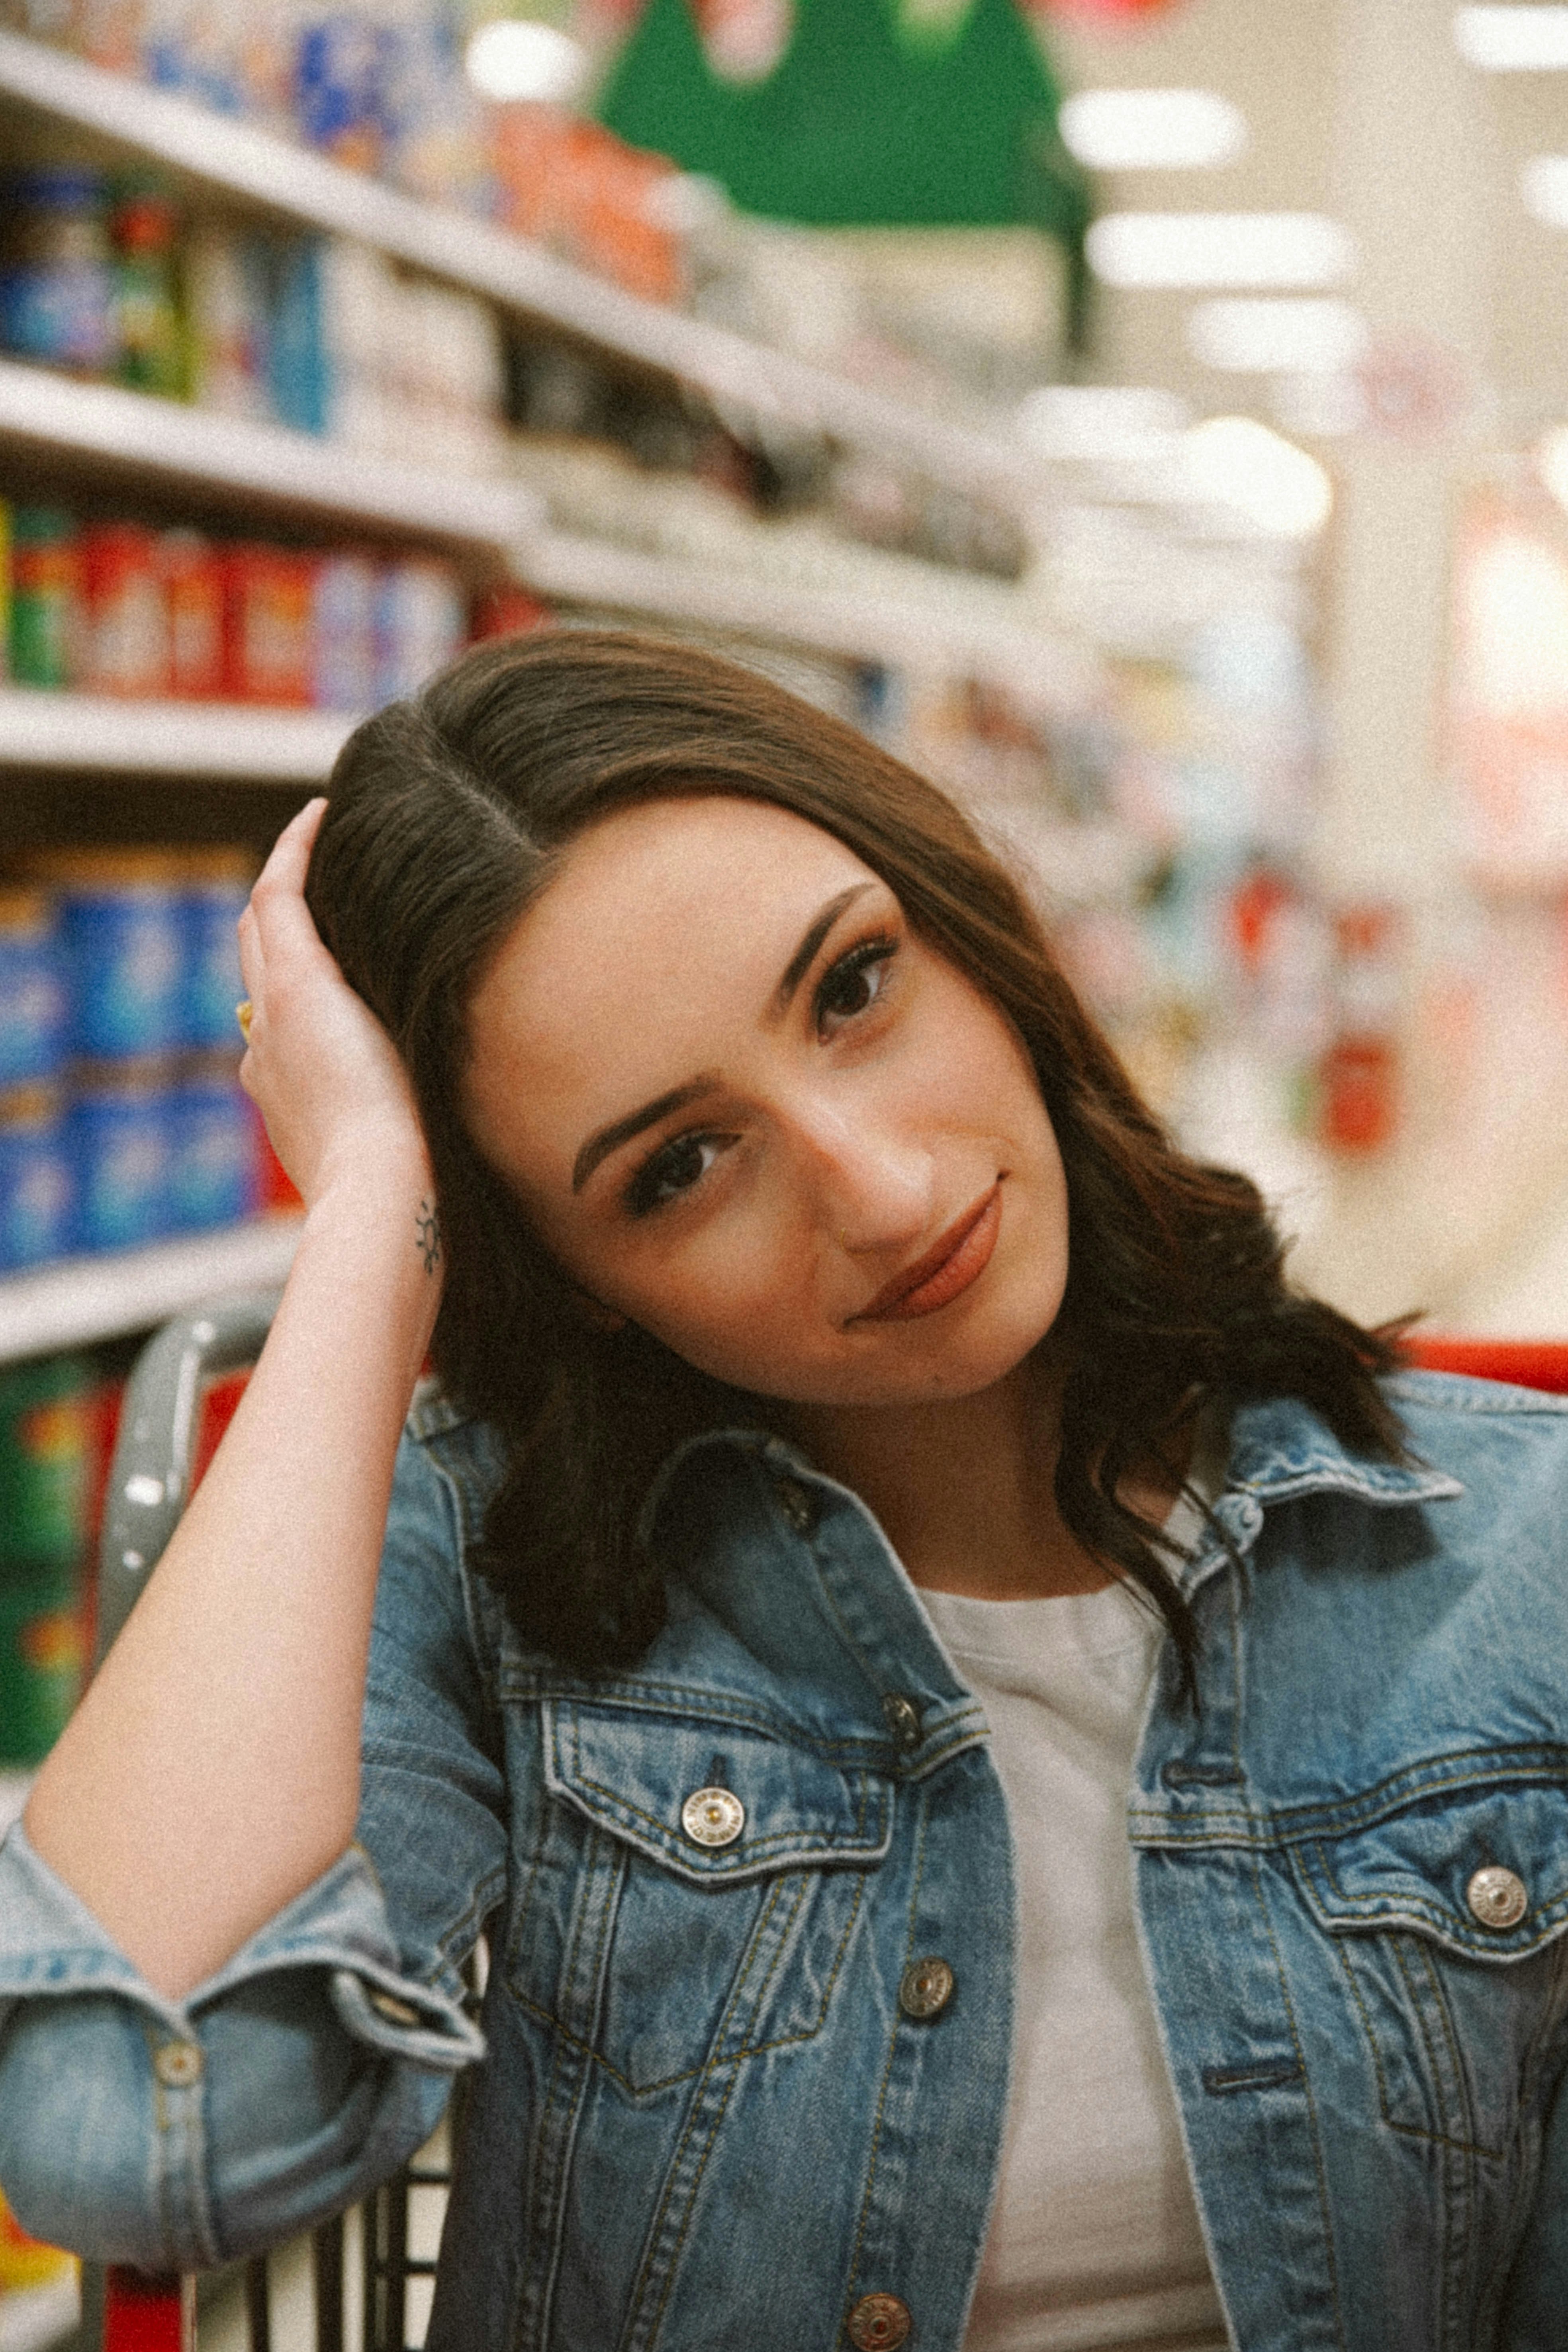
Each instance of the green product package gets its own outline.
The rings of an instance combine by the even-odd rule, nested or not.
[[[88,1543],[93,1452],[92,1378],[87,1363],[75,1356],[58,1356],[0,1367],[0,1584],[13,1582],[23,1569],[50,1569],[74,1573],[84,1556]]]
[[[79,1580],[73,1570],[63,1567],[0,1567],[0,1768],[26,1767],[41,1762],[63,1727],[79,1695],[85,1673],[85,1633]]]

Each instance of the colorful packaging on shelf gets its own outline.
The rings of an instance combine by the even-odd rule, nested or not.
[[[169,1114],[171,1067],[166,1059],[154,1057],[132,1062],[84,1062],[74,1066],[67,1125],[76,1195],[74,1247],[87,1254],[141,1246],[165,1234],[172,1223],[172,1149]]]
[[[474,605],[470,634],[474,642],[494,637],[527,633],[551,624],[554,616],[550,608],[530,592],[510,583],[482,590]]]
[[[199,532],[184,529],[163,531],[159,541],[159,561],[167,611],[169,693],[178,698],[216,698],[224,692],[224,640],[225,572],[220,551]]]
[[[26,170],[8,174],[0,212],[5,235],[0,270],[0,347],[23,357],[92,375],[106,373],[113,362],[116,342],[114,289],[106,214],[107,186],[104,173],[89,167],[59,166]]]
[[[65,1059],[68,986],[63,946],[54,904],[44,889],[0,884],[0,1090],[58,1076]]]
[[[269,376],[269,303],[267,286],[267,245],[257,235],[208,224],[195,230],[185,243],[184,277],[187,344],[186,367],[190,398],[201,407],[257,421],[269,420],[273,415]]]
[[[100,522],[84,526],[79,541],[82,595],[81,655],[77,681],[87,692],[132,698],[158,698],[168,693],[170,673],[168,605],[157,533],[130,522]]]
[[[44,1568],[0,1565],[0,1766],[26,1767],[40,1763],[60,1734],[81,1692],[87,1664],[80,1578],[75,1567]]]
[[[10,653],[13,551],[12,544],[12,510],[9,501],[0,497],[0,684],[11,676]]]
[[[58,891],[69,994],[68,1035],[73,1055],[89,1059],[113,1059],[166,1052],[177,1042],[183,962],[178,861],[166,852],[134,849],[84,849],[46,853],[29,861],[32,877]]]
[[[0,1367],[0,1562],[9,1567],[70,1569],[82,1558],[86,1539],[92,1471],[91,1370],[84,1360],[62,1354]]]
[[[57,509],[20,505],[13,511],[9,648],[9,674],[16,684],[59,688],[72,684],[79,630],[80,571],[79,533],[71,516]]]
[[[378,583],[376,612],[376,705],[410,696],[461,650],[466,637],[464,600],[454,572],[447,566],[420,558],[388,565]]]
[[[116,344],[113,371],[120,383],[168,398],[182,398],[186,391],[184,339],[179,306],[177,278],[179,214],[170,196],[143,179],[122,184],[110,220],[114,256],[112,273]]]
[[[268,359],[268,386],[273,413],[279,423],[303,432],[320,436],[329,431],[331,407],[331,385],[323,321],[322,240],[294,239],[275,248],[270,257]]]
[[[312,690],[311,615],[317,558],[293,551],[258,544],[231,546],[223,551],[225,576],[225,692],[235,700],[291,706],[310,705]]]
[[[312,613],[313,662],[313,698],[318,708],[345,711],[367,711],[374,706],[377,671],[376,650],[377,580],[374,563],[365,556],[346,552],[325,556],[316,575]]]
[[[253,1108],[237,1079],[236,1056],[215,1054],[190,1058],[168,1097],[170,1228],[177,1232],[202,1231],[230,1224],[252,1213],[258,1204],[259,1182]]]
[[[254,861],[245,849],[217,848],[180,853],[178,904],[181,930],[181,973],[177,1033],[179,1044],[189,1050],[231,1049],[237,1037],[235,1007],[246,992],[238,958],[237,926],[246,906],[255,870]]]
[[[0,1274],[42,1265],[69,1253],[74,1238],[74,1185],[60,1087],[35,1083],[0,1092]]]
[[[340,163],[370,173],[377,170],[382,160],[384,42],[369,12],[343,7],[301,17],[296,54],[295,110],[300,136]]]
[[[31,2237],[22,2228],[0,2193],[0,2306],[8,2293],[19,2294],[47,2285],[68,2275],[76,2266],[76,2256]]]

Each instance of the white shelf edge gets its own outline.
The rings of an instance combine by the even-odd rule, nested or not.
[[[298,1245],[301,1218],[280,1213],[225,1231],[184,1238],[116,1255],[67,1260],[26,1274],[0,1276],[0,1362],[70,1349],[149,1328],[222,1295],[273,1287],[285,1280]]]
[[[297,787],[324,782],[344,739],[357,722],[356,715],[224,704],[99,698],[38,688],[0,688],[0,771],[105,772],[170,778],[232,779]]]
[[[0,32],[0,91],[312,227],[354,237],[626,358],[755,415],[900,454],[942,481],[988,495],[1040,497],[1045,476],[1026,452],[997,434],[954,424],[704,320],[641,299],[524,240],[453,209],[422,203],[285,141],[12,32]]]
[[[432,471],[283,427],[235,418],[115,386],[80,382],[27,362],[0,359],[0,436],[56,453],[110,460],[142,476],[152,472],[262,499],[290,510],[396,527],[457,543],[502,550],[538,526],[544,509],[537,494],[504,478]]]
[[[861,660],[937,668],[961,667],[993,683],[1021,687],[1049,698],[1077,702],[1092,689],[1100,667],[1092,651],[1066,640],[1032,616],[1026,605],[1008,613],[1005,602],[1014,592],[930,570],[929,595],[868,594],[859,589],[816,589],[629,549],[567,533],[545,532],[516,552],[518,567],[530,586],[547,595],[626,609],[661,619],[696,623],[842,654]]]

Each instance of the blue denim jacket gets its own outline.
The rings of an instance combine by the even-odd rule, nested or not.
[[[366,1706],[361,1842],[182,2004],[159,1999],[15,1831],[0,1855],[0,2181],[34,2231],[100,2257],[195,2267],[253,2250],[353,2200],[424,2140],[458,2069],[478,2057],[429,2340],[437,2352],[710,2352],[748,2341],[800,2352],[877,2340],[863,2298],[898,2297],[915,2352],[958,2347],[993,2198],[1011,2055],[1014,1927],[1010,1830],[981,1711],[938,1647],[914,1589],[860,1501],[770,1440],[715,1433],[675,1457],[658,1506],[661,1550],[673,1563],[668,1623],[637,1667],[587,1680],[524,1651],[462,1561],[497,1468],[493,1438],[430,1399],[412,1417],[390,1519]],[[1127,1811],[1144,1948],[1219,2293],[1241,2352],[1559,2352],[1568,2340],[1568,1406],[1513,1390],[1414,1375],[1396,1388],[1423,1469],[1352,1459],[1300,1403],[1272,1401],[1237,1415],[1215,1535],[1183,1573],[1201,1628],[1200,1711],[1184,1704],[1169,1643],[1157,1673]],[[898,1988],[910,1961],[934,1953],[952,1966],[957,1990],[937,2017],[906,2016]],[[740,1834],[703,1845],[682,1826],[685,1799],[715,1785],[741,1799]],[[463,2013],[459,1966],[484,1924],[492,1957],[479,2035]]]

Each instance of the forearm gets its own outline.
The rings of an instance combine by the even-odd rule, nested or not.
[[[391,1168],[327,1192],[310,1212],[294,1269],[266,1348],[219,1452],[121,1636],[40,1775],[26,1811],[29,1838],[155,1986],[177,1997],[211,1972],[261,1923],[317,1877],[350,1840],[358,1803],[360,1728],[371,1618],[397,1440],[434,1318],[439,1282],[417,1244],[416,1223],[426,1182],[417,1171]]]

